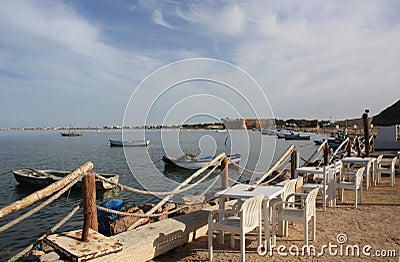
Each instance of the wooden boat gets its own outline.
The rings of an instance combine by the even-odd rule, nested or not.
[[[60,180],[71,173],[70,171],[46,170],[24,169],[13,169],[12,172],[17,182],[21,184],[30,185],[41,187],[45,187],[55,182]],[[106,190],[111,189],[115,187],[115,185],[106,182],[98,179],[96,179],[96,189],[101,190]],[[102,176],[109,179],[110,181],[118,183],[119,178],[119,174],[99,174]],[[75,184],[73,188],[81,188],[82,186],[81,180]]]
[[[62,131],[61,136],[66,137],[76,137],[84,135],[80,132],[74,132],[72,131],[71,133],[71,122],[68,130],[68,132],[63,132]]]
[[[124,147],[122,146],[129,147],[134,147],[145,146],[145,147],[149,146],[150,142],[149,140],[130,140],[132,141],[125,140],[113,139],[109,139],[109,142],[111,147],[113,146]]]
[[[61,136],[63,136],[66,137],[64,136],[73,137],[82,136],[83,134],[79,132],[64,132],[66,133],[61,133]]]
[[[334,148],[332,149],[337,149],[342,143],[345,140],[340,140],[333,138],[327,138],[329,147]],[[318,139],[314,140],[314,143],[317,145],[321,145],[326,139]]]
[[[310,140],[310,135],[303,135],[291,133],[289,134],[285,134],[284,138],[286,139],[284,140]]]
[[[183,156],[179,158],[172,158],[164,155],[162,159],[167,167],[179,167],[187,169],[199,169],[205,166],[211,162],[214,158],[214,156],[208,156],[199,158],[199,157],[190,153],[188,153]],[[241,155],[237,153],[232,155],[227,155],[227,156],[231,161],[235,163],[239,163],[241,156]]]

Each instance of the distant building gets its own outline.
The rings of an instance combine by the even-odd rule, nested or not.
[[[227,129],[271,129],[275,128],[275,120],[273,119],[247,119],[243,118],[235,119],[226,118],[221,120]]]
[[[245,120],[244,118],[236,119],[224,118],[226,119],[222,119],[223,124],[225,125],[226,129],[246,129]]]

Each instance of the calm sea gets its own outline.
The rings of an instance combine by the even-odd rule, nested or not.
[[[275,161],[291,144],[295,144],[303,157],[308,157],[316,148],[312,140],[322,135],[311,134],[311,141],[290,141],[278,140],[273,137],[263,136],[259,132],[253,131],[237,133],[229,138],[226,132],[187,130],[164,132],[162,136],[160,130],[147,130],[144,136],[151,141],[149,148],[126,148],[126,155],[122,148],[109,146],[108,139],[113,138],[117,139],[121,138],[121,131],[83,131],[83,137],[61,137],[59,131],[0,131],[0,192],[0,209],[32,193],[36,189],[18,184],[11,173],[5,173],[12,169],[27,168],[65,170],[73,170],[87,161],[93,161],[95,172],[120,174],[120,183],[140,189],[141,185],[150,186],[152,190],[159,189],[163,191],[170,190],[176,186],[173,181],[181,182],[193,172],[174,169],[165,169],[161,158],[166,152],[170,155],[178,156],[180,150],[204,155],[224,152],[233,153],[237,152],[243,154],[241,164],[252,170],[262,171],[268,169],[270,163]],[[0,259],[3,260],[11,257],[30,244],[53,226],[81,201],[81,196],[80,192],[73,191],[64,195],[32,216],[0,234]],[[111,197],[122,197],[128,201],[129,205],[137,205],[158,201],[156,197],[143,196],[124,191],[111,190],[97,194],[97,198],[99,202]],[[63,231],[77,229],[82,227],[83,215],[81,210],[59,230]],[[26,212],[29,208],[2,219],[0,225],[3,225]],[[138,136],[142,131],[129,130],[123,135],[130,137]],[[239,180],[243,181],[251,178],[249,174],[243,173]],[[233,170],[235,176],[240,176],[239,171]],[[156,173],[164,178],[154,179]],[[165,181],[172,181],[166,185]],[[175,145],[170,141],[176,141]],[[129,158],[128,164],[126,158]]]

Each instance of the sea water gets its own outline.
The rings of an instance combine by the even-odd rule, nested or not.
[[[143,134],[146,139],[151,141],[149,147],[134,147],[130,148],[110,147],[107,139],[122,139],[122,134],[120,130],[103,130],[99,132],[92,130],[85,130],[82,137],[61,137],[60,131],[44,131],[40,130],[32,131],[23,130],[13,131],[0,131],[0,208],[4,207],[27,196],[38,189],[27,186],[19,185],[9,170],[14,169],[29,168],[63,170],[73,170],[87,161],[93,162],[95,172],[104,173],[116,173],[120,175],[120,183],[136,188],[144,188],[156,191],[166,191],[171,190],[195,171],[178,169],[166,169],[161,159],[164,154],[177,157],[183,152],[190,152],[201,155],[225,153],[239,153],[243,155],[240,164],[248,169],[260,172],[267,170],[287,149],[291,144],[295,144],[301,155],[306,158],[317,148],[312,141],[323,135],[311,134],[311,141],[287,141],[264,135],[257,131],[245,131],[217,132],[210,130],[181,130],[132,130],[124,131],[124,137],[142,139]],[[72,191],[65,194],[32,216],[0,234],[0,260],[9,258],[33,242],[52,227],[71,210],[82,201],[81,192],[77,191]],[[136,194],[126,191],[110,190],[103,192],[98,192],[97,198],[98,202],[114,197],[124,198],[131,206],[160,201],[158,197]],[[78,211],[58,232],[78,229],[82,227],[83,221],[82,211]],[[256,179],[256,176],[230,167],[230,175],[240,181]],[[32,207],[29,207],[1,219],[0,226],[20,216]]]

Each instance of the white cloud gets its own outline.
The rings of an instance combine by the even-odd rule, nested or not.
[[[165,21],[163,16],[162,12],[158,10],[154,10],[152,13],[152,21],[156,24],[170,29],[174,29],[174,27]]]
[[[395,1],[378,2],[374,1],[342,1],[336,2],[298,1],[292,2],[270,1],[231,2],[219,8],[198,2],[186,9],[180,8],[176,15],[184,19],[192,25],[199,28],[200,34],[208,34],[209,39],[218,39],[219,50],[224,50],[233,62],[245,69],[259,81],[271,99],[279,115],[286,117],[305,117],[317,111],[318,117],[327,117],[329,111],[339,117],[345,117],[365,106],[370,107],[373,115],[400,97],[400,90],[397,86],[400,81],[398,71],[400,67],[400,17],[393,14],[400,4]],[[377,88],[384,87],[386,91],[376,94]],[[214,27],[209,26],[217,20]]]

